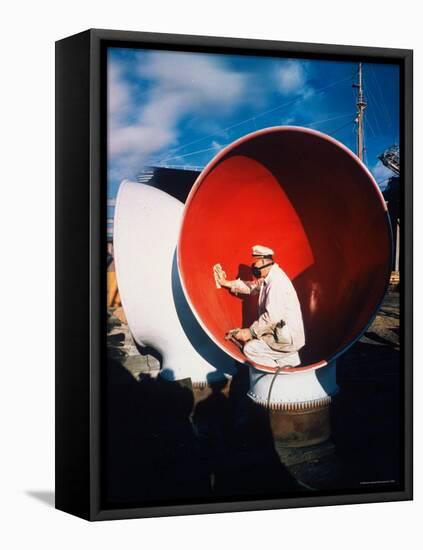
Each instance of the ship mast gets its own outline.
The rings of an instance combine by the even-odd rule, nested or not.
[[[358,74],[358,84],[353,84],[353,87],[358,89],[356,107],[357,105],[357,115],[355,120],[357,127],[357,155],[363,162],[364,150],[364,111],[367,105],[364,96],[362,78],[362,63],[359,63]]]

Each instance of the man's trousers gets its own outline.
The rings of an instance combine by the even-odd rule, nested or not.
[[[299,355],[297,351],[291,352],[293,351],[286,352],[273,350],[270,346],[260,339],[252,339],[245,344],[243,351],[247,358],[256,363],[261,365],[275,367],[288,366],[297,367],[301,362]]]

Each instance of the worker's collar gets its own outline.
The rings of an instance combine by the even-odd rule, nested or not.
[[[275,262],[270,269],[269,273],[267,275],[264,279],[264,284],[268,285],[272,278],[275,273],[276,269],[278,266],[277,262],[276,264]]]

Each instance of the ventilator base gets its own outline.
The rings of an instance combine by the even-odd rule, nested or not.
[[[331,397],[337,393],[338,389],[336,382],[336,361],[319,368],[313,368],[288,374],[279,373],[269,374],[250,367],[250,387],[248,396],[258,404],[268,409],[271,429],[277,446],[282,447],[304,447],[318,444],[329,439],[331,433],[330,424],[330,409]]]
[[[275,441],[276,446],[287,447],[304,447],[318,444],[328,440],[331,434],[330,421],[330,403],[320,407],[305,409],[299,412],[294,412],[274,410],[269,410],[270,425]]]

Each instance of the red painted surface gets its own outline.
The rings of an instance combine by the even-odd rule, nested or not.
[[[385,292],[390,273],[391,237],[385,202],[371,175],[358,158],[342,145],[324,134],[298,127],[279,127],[255,132],[230,145],[216,156],[200,175],[187,200],[178,247],[178,262],[182,283],[189,301],[198,320],[216,343],[236,359],[244,361],[243,353],[223,337],[229,329],[249,325],[256,317],[256,305],[252,299],[236,297],[225,289],[216,290],[211,267],[220,262],[229,279],[237,278],[250,279],[251,248],[255,243],[270,247],[275,251],[274,258],[293,281],[301,303],[306,333],[306,345],[300,352],[303,367],[315,368],[317,364],[324,364],[352,343],[363,331],[375,313]]]

